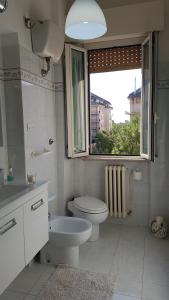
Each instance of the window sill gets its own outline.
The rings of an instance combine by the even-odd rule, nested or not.
[[[79,158],[81,159],[85,161],[85,160],[100,161],[119,161],[136,162],[148,162],[150,161],[146,159],[139,156],[132,156],[134,157],[130,156],[131,157],[125,156],[112,156],[96,155],[90,155],[88,156]]]

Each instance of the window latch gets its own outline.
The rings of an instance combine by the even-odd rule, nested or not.
[[[154,114],[154,123],[157,124],[157,122],[160,118],[157,113],[156,111]]]

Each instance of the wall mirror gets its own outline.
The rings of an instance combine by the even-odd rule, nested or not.
[[[2,102],[1,91],[1,87],[0,90],[0,147],[4,146],[3,145],[3,137],[2,122]]]

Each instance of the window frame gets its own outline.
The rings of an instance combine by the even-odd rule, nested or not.
[[[140,138],[140,156],[134,155],[126,155],[104,154],[91,154],[91,145],[90,141],[91,137],[90,130],[90,83],[89,76],[90,76],[88,68],[88,53],[87,55],[88,50],[92,50],[92,48],[87,49],[76,46],[69,44],[65,44],[65,53],[69,54],[69,65],[67,65],[67,58],[66,61],[66,74],[68,70],[69,75],[70,76],[66,75],[66,79],[67,111],[67,143],[68,141],[67,150],[68,158],[72,158],[81,157],[85,159],[93,160],[102,160],[106,159],[119,160],[134,160],[138,161],[153,160],[154,158],[154,112],[153,113],[154,108],[155,88],[154,81],[156,74],[152,73],[154,67],[152,62],[154,57],[153,48],[153,33],[147,36],[143,42],[139,42],[142,44],[146,43],[147,41],[151,41],[149,50],[149,54],[151,59],[151,86],[150,91],[151,89],[150,95],[151,101],[149,98],[149,107],[148,122],[149,126],[148,135],[148,154],[143,153],[142,148],[143,150],[142,137],[142,127],[143,113],[141,107]],[[86,80],[85,87],[85,96],[86,106],[85,104],[86,112],[86,130],[85,134],[86,138],[86,151],[81,153],[73,153],[73,135],[72,137],[73,129],[73,124],[72,95],[72,91],[71,87],[72,85],[71,74],[72,74],[71,70],[70,57],[70,49],[74,49],[85,53],[85,82]],[[142,91],[143,89],[143,75],[142,77]],[[141,68],[143,74],[143,64]],[[104,48],[103,46],[99,48]],[[143,56],[143,50],[142,53]]]
[[[148,160],[154,160],[154,113],[155,91],[155,80],[156,74],[154,73],[153,75],[153,71],[155,72],[155,69],[153,70],[153,64],[157,62],[154,61],[155,54],[153,50],[153,43],[154,35],[155,34],[151,33],[145,39],[142,44],[142,91],[141,102],[142,100],[141,107],[141,122],[140,143],[140,156],[145,159]],[[150,80],[149,86],[148,109],[148,122],[147,143],[147,153],[144,153],[143,136],[143,119],[144,121],[143,114],[143,106],[145,97],[144,92],[144,57],[145,53],[143,49],[144,49],[144,47],[148,42],[149,44],[149,60]]]
[[[88,66],[87,61],[87,50],[83,48],[69,44],[65,44],[65,57],[66,79],[66,102],[67,130],[67,150],[66,148],[68,158],[75,158],[87,156],[89,155],[89,151],[88,128],[88,89],[87,70]],[[74,148],[74,116],[73,103],[72,72],[72,63],[71,56],[72,50],[76,50],[81,52],[84,53],[84,81],[85,99],[85,103],[84,107],[85,113],[85,151],[77,153],[75,153]]]

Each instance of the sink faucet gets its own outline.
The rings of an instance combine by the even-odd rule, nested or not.
[[[4,171],[1,167],[0,170],[0,186],[4,185]]]

